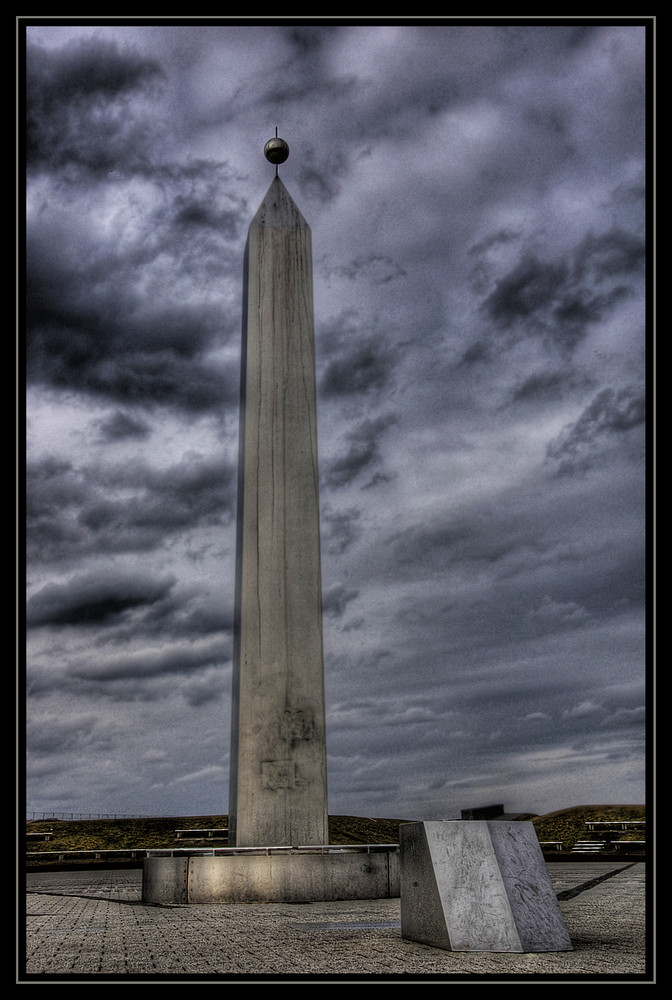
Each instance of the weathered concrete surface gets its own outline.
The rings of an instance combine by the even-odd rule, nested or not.
[[[26,936],[18,950],[18,978],[42,983],[83,976],[97,983],[118,976],[117,983],[175,981],[172,976],[207,982],[209,977],[234,983],[260,977],[291,981],[307,976],[371,982],[381,979],[416,986],[418,982],[494,982],[499,978],[529,982],[540,976],[543,984],[557,981],[564,984],[585,976],[584,985],[655,981],[655,943],[647,938],[646,863],[578,862],[550,863],[546,866],[574,947],[573,951],[532,953],[451,952],[400,937],[400,899],[314,903],[303,905],[279,903],[265,905],[215,904],[158,906],[141,904],[141,871],[90,871],[29,874],[26,879]]]
[[[550,882],[536,834],[530,822],[480,821],[430,822],[405,824],[400,827],[401,907],[402,935],[406,938],[454,951],[531,952],[571,950],[572,945]]]
[[[295,852],[269,855],[257,854],[222,856],[194,855],[187,858],[173,857],[148,857],[144,864],[142,902],[159,904],[242,903],[265,903],[272,902],[305,903],[330,900],[390,898],[400,895],[398,850],[348,853],[334,850],[329,853]]]
[[[143,872],[142,897],[144,902],[163,905],[188,903],[189,857],[156,857],[144,859]]]
[[[316,402],[311,232],[282,182],[276,176],[250,226],[246,251],[241,385],[238,520],[229,819],[230,846],[326,844],[328,834]]]

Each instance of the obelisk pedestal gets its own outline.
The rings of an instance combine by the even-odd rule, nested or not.
[[[235,846],[327,844],[328,836],[316,403],[311,234],[309,227],[277,175],[250,225],[246,248],[241,387],[238,516],[229,817],[229,844]]]

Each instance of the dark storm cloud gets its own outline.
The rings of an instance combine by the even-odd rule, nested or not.
[[[348,588],[341,582],[336,582],[323,591],[323,610],[325,614],[338,618],[342,618],[348,604],[359,596],[359,590]]]
[[[78,548],[81,543],[81,531],[73,521],[72,512],[80,509],[90,495],[90,486],[78,473],[69,462],[50,456],[39,461],[28,463],[26,473],[26,554],[27,562],[58,559]]]
[[[526,251],[511,270],[496,281],[495,287],[482,304],[483,311],[502,330],[515,336],[541,336],[562,350],[571,351],[584,339],[591,324],[597,323],[609,314],[619,302],[633,294],[634,287],[627,279],[640,275],[643,266],[644,246],[641,238],[621,230],[614,230],[596,237],[590,233],[576,249],[571,260],[545,260],[532,251]]]
[[[234,238],[239,234],[241,221],[240,216],[232,210],[213,211],[212,206],[190,196],[180,196],[176,199],[175,208],[174,225],[188,232],[195,231],[211,230],[217,233],[223,233]]]
[[[484,303],[484,307],[490,317],[507,327],[517,320],[527,318],[546,309],[550,300],[555,299],[567,279],[567,270],[564,265],[545,262],[530,254],[523,259],[506,275],[497,282],[496,288],[488,297]]]
[[[600,281],[616,275],[632,276],[642,274],[645,263],[646,248],[643,239],[639,235],[628,232],[617,226],[599,234],[590,231],[575,250],[573,267],[574,275],[580,280],[594,278]]]
[[[232,606],[228,606],[220,593],[209,590],[205,594],[199,595],[193,606],[189,608],[186,620],[188,629],[195,635],[208,635],[209,633],[225,631],[232,634],[234,625],[234,614]]]
[[[504,533],[502,519],[498,519],[496,529],[485,511],[474,511],[472,515],[456,518],[451,522],[422,523],[406,529],[400,536],[392,540],[394,556],[402,565],[415,564],[425,571],[443,568],[448,560],[453,567],[458,562],[495,565],[514,553],[519,547],[529,544],[521,525]]]
[[[129,114],[129,102],[140,95],[150,98],[153,87],[163,74],[158,62],[131,49],[120,49],[114,42],[93,38],[73,42],[53,51],[29,44],[27,50],[26,100],[26,150],[29,169],[54,168],[59,171],[70,171],[72,176],[88,173],[97,175],[118,167],[119,163],[138,162],[147,151],[147,123],[134,114]]]
[[[176,587],[159,602],[148,608],[143,618],[142,627],[144,636],[153,641],[157,638],[195,641],[200,637],[209,637],[216,633],[221,633],[231,635],[233,630],[233,607],[227,601],[220,590],[213,591],[206,585],[197,585]],[[132,638],[132,634],[127,636],[120,630],[115,637],[116,642]]]
[[[81,503],[87,493],[87,486],[83,479],[75,474],[72,463],[54,456],[48,456],[38,461],[28,463],[26,496],[28,520],[35,522],[68,506]]]
[[[356,508],[350,508],[343,510],[334,510],[327,504],[322,506],[321,523],[323,545],[330,554],[342,554],[360,537],[362,529],[360,523],[361,511]]]
[[[181,693],[187,704],[194,708],[219,703],[228,693],[227,682],[221,667],[221,663],[217,662],[212,669],[197,672],[182,686]]]
[[[95,574],[77,575],[64,584],[46,584],[27,601],[26,618],[29,627],[46,626],[96,626],[116,621],[127,612],[149,606],[164,598],[175,584],[175,578],[171,576],[159,579],[137,573],[121,575],[105,575]]]
[[[76,719],[62,718],[52,718],[48,727],[35,723],[29,724],[31,753],[39,756],[44,755],[48,757],[68,751],[80,751],[84,748],[91,749],[93,744],[103,747],[110,742],[109,734],[97,734],[98,724],[98,717],[92,712],[90,715],[80,715]]]
[[[356,280],[364,279],[376,284],[386,284],[407,275],[406,270],[395,260],[387,254],[372,254],[366,257],[358,257],[345,264],[337,265],[328,264],[325,260],[320,262],[321,268],[328,277],[336,276]]]
[[[500,229],[470,248],[470,282],[475,293],[482,297],[480,311],[490,322],[488,332],[483,332],[462,352],[460,365],[466,368],[496,359],[503,346],[511,347],[527,339],[535,339],[567,358],[599,323],[613,315],[620,303],[627,302],[638,291],[645,261],[645,242],[638,233],[615,226],[598,235],[590,231],[565,255],[554,257],[524,244],[520,233]],[[517,257],[512,262],[510,253],[517,243]],[[523,393],[533,386],[523,386]]]
[[[160,472],[141,467],[104,473],[102,482],[108,482],[110,486],[134,488],[137,494],[130,501],[126,498],[110,499],[103,496],[82,507],[77,522],[97,535],[103,535],[111,549],[134,547],[134,540],[138,538],[143,548],[153,537],[155,545],[160,545],[168,535],[193,528],[198,524],[225,524],[232,516],[234,470],[219,459],[211,460],[189,460]]]
[[[594,455],[595,451],[606,443],[644,424],[646,413],[646,404],[643,389],[639,386],[626,386],[617,390],[609,386],[597,393],[576,422],[569,426],[547,446],[547,458],[561,463],[562,471],[567,472],[580,460],[584,463]]]
[[[393,381],[395,368],[399,360],[398,350],[390,340],[388,332],[377,325],[366,324],[353,310],[348,310],[320,327],[318,334],[318,389],[322,400],[327,403],[339,397],[360,397],[367,393],[374,394],[389,388]]]
[[[151,435],[151,428],[145,421],[118,410],[108,418],[100,422],[100,436],[102,441],[115,442],[126,440],[143,440]]]
[[[138,652],[85,666],[73,667],[68,670],[68,675],[84,681],[109,682],[129,680],[134,683],[152,678],[175,674],[191,676],[197,671],[220,664],[230,656],[230,649],[227,643],[217,640],[213,640],[207,643],[196,646],[170,646],[164,649]]]
[[[388,573],[397,565],[404,578],[442,582],[427,596],[419,619],[414,605],[404,610],[409,630],[428,635],[432,620],[449,625],[453,650],[465,640],[465,650],[485,647],[497,635],[508,641],[551,632],[556,628],[579,628],[620,615],[626,607],[641,608],[644,597],[644,579],[638,531],[623,522],[623,515],[641,495],[640,484],[624,462],[621,482],[604,496],[587,480],[572,481],[571,477],[549,497],[549,487],[532,495],[514,490],[507,496],[501,495],[496,503],[472,503],[467,511],[436,514],[407,527],[390,539],[380,572]],[[619,524],[617,544],[614,525]]]
[[[320,390],[324,398],[353,395],[358,396],[366,392],[383,388],[389,381],[394,365],[394,360],[385,349],[372,338],[368,343],[351,346],[347,354],[328,362],[320,381]]]
[[[341,188],[341,178],[348,173],[350,161],[347,155],[343,151],[318,149],[309,147],[305,151],[297,170],[297,176],[299,187],[304,197],[326,203],[332,201],[338,194]]]
[[[568,393],[578,389],[586,389],[587,378],[575,375],[572,371],[554,370],[542,371],[530,375],[514,387],[511,393],[511,402],[537,405],[546,401],[559,400],[566,397]]]
[[[493,345],[484,339],[479,339],[470,345],[462,354],[456,365],[458,369],[462,368],[466,369],[483,364],[491,360],[493,353]]]
[[[513,635],[499,646],[498,656],[489,656],[495,650],[489,643],[484,661],[481,651],[429,666],[424,662],[428,648],[423,644],[423,657],[413,672],[414,688],[411,692],[402,677],[405,655],[386,654],[381,674],[366,658],[354,666],[339,664],[353,684],[361,675],[368,685],[368,698],[364,685],[350,688],[347,702],[333,704],[331,747],[335,755],[353,756],[353,742],[363,759],[375,762],[392,753],[400,764],[400,784],[408,773],[418,775],[425,760],[432,775],[457,774],[474,766],[480,757],[485,762],[496,752],[548,753],[553,742],[579,741],[592,753],[595,743],[586,735],[586,726],[632,739],[636,745],[622,751],[635,759],[641,752],[644,693],[641,684],[605,687],[602,678],[585,671],[578,672],[560,655],[540,671],[538,659],[528,657],[534,646],[516,642]],[[593,651],[593,640],[587,630],[564,631],[565,647]],[[409,740],[399,747],[398,733],[402,730],[409,733]],[[549,725],[553,728],[554,740],[549,742]],[[500,757],[496,768],[504,765]]]
[[[331,488],[340,488],[348,485],[365,472],[373,473],[381,460],[380,439],[388,428],[396,421],[394,415],[384,415],[375,419],[365,419],[345,436],[348,443],[347,451],[340,457],[327,462],[323,477],[325,485]]]
[[[472,258],[469,262],[470,269],[469,278],[471,286],[475,294],[481,294],[485,292],[491,280],[491,265],[488,260],[489,252],[512,242],[517,242],[521,237],[521,232],[502,229],[491,234],[469,248],[467,252],[468,258]]]
[[[238,369],[215,361],[209,354],[223,345],[238,327],[238,310],[231,310],[224,278],[242,229],[244,203],[233,191],[230,172],[225,163],[199,158],[172,159],[165,152],[166,132],[159,127],[151,101],[142,113],[136,99],[153,96],[151,85],[163,75],[156,61],[117,47],[113,42],[88,39],[50,51],[28,46],[28,127],[31,161],[39,164],[52,188],[36,186],[27,233],[26,260],[26,364],[29,383],[66,388],[123,403],[169,407],[190,413],[219,412],[237,399]],[[215,280],[223,282],[219,303],[205,302],[201,291]],[[97,220],[123,212],[107,237],[97,230]],[[87,213],[71,206],[87,203]]]
[[[31,559],[48,562],[94,552],[148,551],[162,547],[168,537],[191,530],[197,525],[227,524],[233,516],[235,509],[235,467],[219,458],[207,459],[192,456],[164,470],[156,470],[136,461],[113,467],[91,466],[80,468],[49,458],[27,465],[27,550]]]
[[[169,305],[143,298],[132,288],[140,267],[150,264],[117,257],[118,251],[102,245],[88,246],[81,233],[39,231],[27,241],[27,289],[28,293],[26,362],[29,382],[76,390],[121,402],[176,407],[195,413],[218,409],[237,398],[238,370],[203,358],[202,354],[222,336],[226,315],[223,309],[201,303]],[[170,270],[160,279],[168,285],[171,277]],[[68,240],[68,253],[62,254],[63,240]],[[157,257],[162,253],[162,246],[154,249]]]

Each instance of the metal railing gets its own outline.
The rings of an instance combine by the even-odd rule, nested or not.
[[[31,811],[27,809],[26,814],[26,821],[57,820],[89,820],[112,819],[143,819],[148,817],[138,814],[98,813],[73,813],[56,811],[38,810]]]
[[[154,848],[147,850],[147,856],[157,857],[162,856],[169,857],[178,856],[219,856],[288,854],[294,852],[321,854],[348,853],[374,853],[398,851],[399,844],[351,844],[335,845],[265,845],[246,847],[176,847]]]
[[[45,851],[30,851],[25,854],[25,861],[63,861],[81,858],[88,860],[110,858],[145,858],[148,854],[147,849],[94,849],[92,850],[67,850]]]
[[[89,860],[118,858],[139,859],[150,857],[167,857],[261,855],[301,853],[326,854],[395,852],[399,850],[399,844],[363,844],[359,845],[301,845],[297,846],[277,845],[268,845],[257,847],[211,847],[111,849],[37,851],[26,852],[26,861],[68,861],[80,858]]]

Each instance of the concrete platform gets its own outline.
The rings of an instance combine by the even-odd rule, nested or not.
[[[141,903],[142,870],[37,873],[26,876],[26,934],[18,953],[17,982],[23,984],[78,979],[100,982],[246,981],[300,981],[314,979],[354,982],[373,980],[435,982],[441,979],[490,982],[497,979],[584,981],[655,982],[653,947],[646,937],[645,886],[646,864],[585,862],[548,864],[548,871],[574,947],[573,952],[524,954],[476,954],[449,952],[401,938],[399,899],[310,903],[150,905]]]
[[[292,903],[398,897],[400,893],[399,851],[396,845],[361,845],[294,848],[242,848],[157,850],[149,851],[144,863],[142,902],[162,904],[245,903],[287,902]]]

